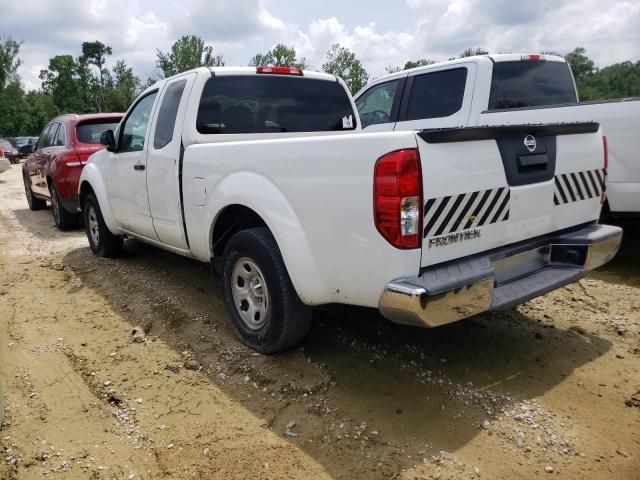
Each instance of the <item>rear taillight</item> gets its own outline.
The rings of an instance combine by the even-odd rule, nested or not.
[[[603,187],[603,191],[601,195],[601,204],[604,204],[606,197],[606,183],[608,171],[608,144],[607,137],[603,134],[603,147],[604,151],[603,158],[603,180],[605,184]]]
[[[0,148],[0,157],[4,157],[4,152],[2,148]]]
[[[256,67],[256,73],[261,74],[291,75],[294,76],[303,76],[303,70],[299,68],[293,67],[281,67],[261,66]]]
[[[382,157],[376,162],[374,177],[374,216],[376,228],[387,241],[399,249],[413,249],[421,247],[422,209],[422,190],[421,169],[419,155],[417,149],[407,149],[393,152]]]
[[[71,152],[73,153],[66,153],[62,158],[62,163],[68,167],[78,167],[82,166],[82,164],[79,158],[75,152]]]

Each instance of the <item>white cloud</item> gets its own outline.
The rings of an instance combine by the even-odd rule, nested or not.
[[[22,0],[18,2],[0,0],[0,9],[3,13],[3,17],[18,20],[9,22],[8,29],[4,33],[24,42],[21,51],[23,65],[21,72],[26,88],[40,88],[39,71],[47,66],[49,58],[59,54],[81,55],[81,42],[99,40],[112,47],[114,52],[112,63],[117,59],[123,58],[136,69],[138,74],[143,76],[153,71],[156,47],[166,47],[169,43],[169,25],[153,12],[145,10],[137,1],[117,0],[67,0],[63,1],[49,0]],[[24,11],[30,13],[25,18]]]
[[[189,0],[180,5],[180,13],[176,12],[172,22],[172,33],[176,38],[186,34],[196,34],[211,42],[230,42],[245,43],[266,36],[280,33],[285,31],[287,27],[284,21],[272,15],[259,0],[242,0],[238,1],[220,0]]]
[[[296,48],[300,55],[306,57],[308,63],[318,69],[325,60],[326,53],[334,43],[338,43],[354,52],[367,68],[379,75],[384,72],[384,68],[389,65],[390,59],[399,58],[404,59],[408,52],[413,48],[414,38],[411,33],[389,31],[381,32],[375,22],[364,25],[357,25],[350,29],[335,17],[313,20],[305,30],[299,30],[291,36],[291,42]]]
[[[329,0],[325,9],[314,8],[314,17],[307,13],[310,9],[293,0],[183,0],[179,4],[151,0],[0,0],[0,10],[7,21],[3,26],[3,33],[25,41],[21,53],[24,65],[20,71],[28,88],[40,87],[38,73],[53,55],[67,53],[78,56],[82,41],[98,40],[113,47],[112,63],[123,57],[142,78],[154,70],[156,49],[167,50],[173,41],[185,34],[199,34],[232,64],[246,64],[255,53],[264,52],[280,41],[293,45],[312,67],[319,69],[331,44],[338,43],[354,51],[374,77],[384,73],[384,68],[390,64],[401,65],[408,59],[425,58],[444,61],[467,47],[482,46],[493,52],[533,51],[548,50],[566,52],[583,45],[599,67],[625,60],[640,60],[640,0],[603,2],[598,0],[542,0],[522,3],[509,0],[406,0],[403,6],[389,2],[378,4],[360,0],[360,6]]]

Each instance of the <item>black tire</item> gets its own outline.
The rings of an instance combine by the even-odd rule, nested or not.
[[[292,284],[275,239],[267,228],[262,227],[244,230],[236,234],[229,240],[223,255],[223,284],[225,305],[230,315],[233,329],[243,343],[261,353],[274,353],[293,347],[303,339],[309,330],[311,321],[311,310],[301,302]],[[264,308],[264,315],[247,320],[247,312],[251,307],[243,307],[242,303],[234,289],[240,280],[236,268],[240,269],[249,265],[250,269],[242,273],[250,276],[255,274],[257,279],[264,282],[264,288],[260,287],[253,291],[254,295],[247,293],[250,302],[255,300],[257,291],[263,293],[262,299],[256,303]]]
[[[83,207],[83,214],[85,229],[91,250],[96,255],[102,257],[116,257],[121,253],[122,249],[123,241],[122,237],[115,235],[109,230],[105,222],[100,209],[99,204],[93,193],[89,193],[85,199]]]
[[[54,184],[49,186],[50,194],[53,217],[57,228],[64,231],[72,229],[77,227],[79,215],[77,214],[71,213],[64,209],[62,205],[56,188]]]
[[[27,176],[23,173],[23,178],[25,193],[30,210],[34,211],[43,210],[46,206],[46,201],[35,197],[33,193]]]

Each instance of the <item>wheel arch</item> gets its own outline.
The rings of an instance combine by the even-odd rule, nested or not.
[[[283,197],[271,204],[267,202],[253,203],[246,200],[251,198],[249,191],[242,199],[238,198],[219,208],[214,218],[209,231],[209,238],[210,260],[215,272],[219,272],[222,260],[222,254],[227,243],[233,234],[245,229],[261,226],[268,228],[275,240],[297,294],[303,302],[308,305],[326,303],[331,296],[325,287],[316,265],[314,256],[303,228],[290,205],[283,211]]]
[[[267,224],[261,216],[252,209],[244,205],[235,203],[228,205],[221,210],[215,218],[210,237],[211,253],[211,257],[215,259],[221,257],[229,240],[234,234],[246,229],[263,226],[269,228]]]
[[[89,164],[84,168],[79,181],[78,194],[79,204],[83,210],[88,193],[93,193],[98,202],[105,222],[109,230],[114,234],[118,234],[120,230],[112,210],[110,202],[102,178],[96,168]]]
[[[79,194],[78,199],[81,209],[85,208],[84,207],[84,203],[88,194],[93,193],[95,194],[94,190],[89,182],[85,180],[81,182],[79,189]]]

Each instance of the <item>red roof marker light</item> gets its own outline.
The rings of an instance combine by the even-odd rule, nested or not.
[[[299,68],[295,67],[283,67],[261,66],[256,67],[256,73],[261,74],[289,75],[296,76],[303,76],[303,70]]]
[[[544,55],[538,54],[529,54],[527,55],[523,55],[521,56],[521,60],[525,60],[534,61],[545,60]]]

